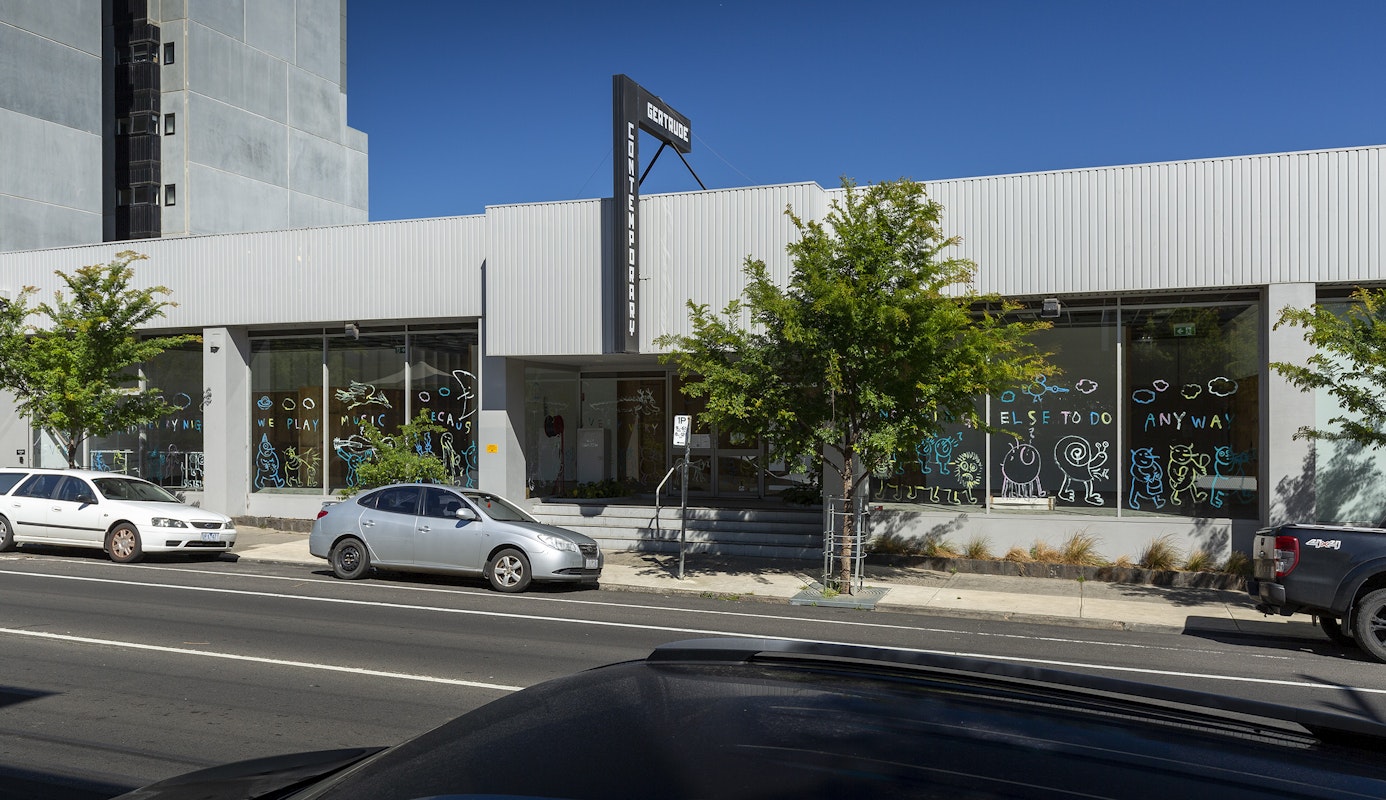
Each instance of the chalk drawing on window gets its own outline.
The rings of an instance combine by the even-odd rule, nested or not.
[[[1202,385],[1195,383],[1186,383],[1181,389],[1181,396],[1188,400],[1193,400],[1200,396],[1202,392]]]
[[[281,465],[280,458],[273,445],[269,442],[267,434],[262,434],[262,438],[257,448],[255,459],[255,471],[254,484],[257,489],[264,489],[269,487],[284,488],[284,479],[280,473]]]
[[[1153,390],[1143,388],[1132,391],[1132,400],[1136,403],[1143,405],[1153,403],[1157,396]]]
[[[265,411],[270,410],[273,406],[272,400],[266,395],[260,397],[256,402],[257,407],[261,410]]]
[[[1226,397],[1236,393],[1239,387],[1238,383],[1233,379],[1225,377],[1217,377],[1208,381],[1208,391],[1212,394],[1219,397]]]
[[[922,474],[931,474],[935,465],[939,474],[945,475],[950,474],[949,464],[952,460],[952,455],[955,447],[961,443],[963,434],[960,432],[949,436],[934,437],[921,441],[916,448],[917,458]]]
[[[348,388],[335,390],[335,398],[344,403],[349,410],[354,409],[367,405],[379,405],[385,408],[394,408],[382,390],[377,390],[374,385],[352,380]]]
[[[1013,442],[1001,463],[1000,467],[1003,478],[1002,496],[1010,498],[1043,498],[1048,494],[1042,489],[1039,476],[1042,465],[1042,458],[1039,450],[1029,443]]]
[[[966,493],[968,502],[973,504],[978,503],[974,494],[975,488],[981,484],[983,476],[983,464],[979,455],[971,450],[959,455],[953,465],[957,480]],[[955,502],[961,503],[961,499],[955,494]]]
[[[1032,397],[1034,402],[1039,402],[1046,394],[1057,394],[1068,393],[1071,389],[1055,385],[1050,385],[1046,376],[1040,375],[1034,378],[1033,382],[1022,389],[1022,392]]]
[[[1075,383],[1074,388],[1079,392],[1086,395],[1091,394],[1099,388],[1099,383],[1090,379],[1081,379]]]
[[[1093,442],[1074,434],[1062,438],[1055,444],[1054,451],[1055,461],[1064,475],[1057,497],[1069,501],[1075,501],[1075,484],[1081,484],[1084,491],[1082,500],[1092,505],[1104,505],[1103,497],[1094,489],[1093,482],[1109,478],[1109,470],[1103,466],[1107,462],[1109,441]]]
[[[1143,447],[1130,450],[1130,464],[1131,486],[1129,496],[1129,506],[1139,511],[1141,500],[1149,500],[1157,510],[1165,506],[1163,471],[1152,447]]]
[[[1194,503],[1200,503],[1208,499],[1208,491],[1199,486],[1200,479],[1208,474],[1209,456],[1205,453],[1196,453],[1191,443],[1171,444],[1167,473],[1170,493],[1169,500],[1176,505],[1182,505],[1186,496]]]
[[[1216,448],[1214,452],[1213,467],[1214,476],[1210,484],[1210,503],[1217,508],[1222,508],[1229,492],[1239,503],[1249,503],[1255,495],[1249,487],[1250,483],[1246,475],[1246,467],[1253,455],[1253,451],[1234,452],[1231,447],[1223,445]]]
[[[355,487],[358,483],[357,467],[372,453],[372,448],[364,438],[358,434],[347,437],[334,437],[333,442],[334,450],[338,457],[342,459],[347,468],[346,479],[347,486]]]
[[[1005,403],[1013,403],[1016,398],[1016,393],[1010,389],[1002,392],[999,398],[1000,402]]]
[[[287,486],[292,487],[306,486],[311,487],[316,486],[317,475],[321,461],[321,454],[314,447],[305,448],[301,453],[291,446],[285,449],[284,460],[285,482]]]

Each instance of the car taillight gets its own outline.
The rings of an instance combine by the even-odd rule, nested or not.
[[[1300,545],[1296,536],[1276,536],[1274,558],[1276,579],[1280,579],[1292,572],[1298,562],[1300,553]]]
[[[329,512],[325,509],[321,509],[317,514],[317,518],[320,519],[325,516]]]

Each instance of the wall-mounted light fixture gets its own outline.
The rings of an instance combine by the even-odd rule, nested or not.
[[[1042,303],[1041,318],[1058,318],[1061,313],[1061,306],[1060,301],[1056,298],[1045,298]]]
[[[344,332],[348,339],[358,340],[361,335],[357,323],[349,322],[344,324]]]

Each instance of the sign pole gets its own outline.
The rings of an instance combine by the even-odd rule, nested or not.
[[[678,579],[684,579],[686,551],[687,488],[688,472],[691,449],[691,442],[689,434],[691,423],[691,415],[676,415],[674,419],[674,442],[675,446],[683,445],[685,451],[681,468],[681,517]]]

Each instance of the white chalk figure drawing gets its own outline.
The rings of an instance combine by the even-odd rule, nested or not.
[[[320,467],[321,455],[314,447],[305,448],[301,453],[291,446],[285,449],[284,460],[285,482],[288,487],[316,487],[317,473]]]
[[[254,458],[255,466],[254,486],[258,489],[263,489],[271,487],[283,488],[285,484],[280,471],[281,467],[279,456],[275,449],[268,439],[267,434],[262,434],[262,438],[259,444]]]
[[[187,489],[200,489],[204,487],[205,455],[201,450],[185,453],[185,471],[183,484]]]
[[[976,504],[977,500],[974,494],[975,488],[981,484],[983,476],[983,464],[979,455],[971,450],[959,455],[953,465],[957,480],[965,492],[969,503]],[[961,499],[955,491],[954,495],[956,503],[961,503]]]
[[[1043,498],[1047,493],[1042,489],[1039,476],[1042,465],[1042,458],[1039,450],[1029,443],[1011,442],[1008,453],[1002,459],[1000,467],[1003,479],[1001,495],[1005,498]]]
[[[1131,485],[1128,504],[1133,509],[1139,510],[1141,501],[1146,500],[1150,501],[1156,509],[1162,508],[1166,502],[1163,496],[1164,490],[1163,470],[1152,447],[1143,447],[1130,450],[1130,467]]]
[[[1065,476],[1056,495],[1061,499],[1072,502],[1076,500],[1074,484],[1081,484],[1084,490],[1083,501],[1100,507],[1105,501],[1092,485],[1097,481],[1109,478],[1109,470],[1103,466],[1107,462],[1109,441],[1094,442],[1073,434],[1062,438],[1055,444],[1054,453],[1055,461]]]
[[[394,408],[382,390],[378,390],[373,385],[351,380],[348,389],[337,389],[334,395],[337,400],[345,403],[349,411],[367,405],[377,405],[387,408]]]
[[[1210,485],[1210,503],[1217,508],[1222,508],[1229,492],[1235,493],[1235,499],[1241,503],[1249,503],[1255,494],[1246,487],[1246,467],[1252,456],[1252,451],[1233,452],[1229,446],[1217,446],[1214,451],[1213,468],[1214,476]],[[1226,488],[1229,478],[1237,478],[1232,483],[1235,488],[1230,490]]]
[[[961,443],[963,434],[960,432],[947,436],[934,437],[922,440],[916,447],[917,460],[922,474],[931,474],[935,465],[939,474],[944,475],[950,474],[950,465],[954,448]]]
[[[338,457],[344,461],[347,467],[346,484],[353,487],[358,485],[357,467],[372,453],[372,448],[364,438],[358,434],[347,437],[333,437],[333,448]]]
[[[1199,480],[1208,473],[1209,456],[1204,453],[1196,453],[1191,443],[1170,444],[1167,472],[1170,502],[1176,505],[1182,505],[1186,496],[1194,503],[1201,503],[1208,499],[1208,491],[1199,487]]]
[[[1075,383],[1074,388],[1081,393],[1087,395],[1091,394],[1099,388],[1098,382],[1088,379],[1081,379]]]
[[[462,405],[462,409],[459,417],[465,419],[476,413],[477,408],[474,402],[476,395],[476,375],[465,370],[452,370],[452,376],[459,386],[455,391],[455,396]]]

